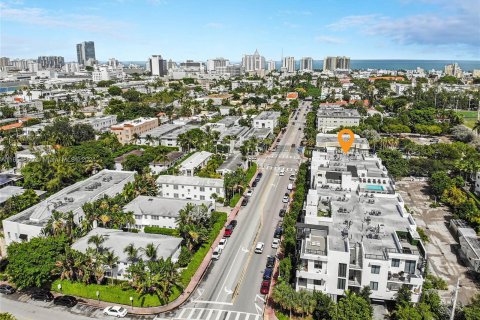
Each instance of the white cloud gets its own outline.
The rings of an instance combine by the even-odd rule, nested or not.
[[[108,34],[119,38],[123,38],[121,30],[132,26],[122,21],[113,21],[100,16],[87,14],[67,14],[55,12],[40,8],[34,7],[13,7],[4,3],[0,5],[0,16],[3,21],[9,21],[20,22],[26,24],[31,24],[54,28],[62,28],[75,29],[88,32],[96,32]]]
[[[356,15],[352,16],[346,16],[335,22],[326,26],[328,28],[335,31],[340,31],[353,27],[364,25],[378,18],[378,15]]]
[[[331,36],[321,35],[316,37],[315,36],[315,41],[320,43],[337,44],[342,44],[346,42],[343,39]]]
[[[301,27],[297,24],[292,23],[288,22],[284,22],[283,25],[289,28],[294,29]]]

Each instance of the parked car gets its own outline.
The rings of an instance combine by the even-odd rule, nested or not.
[[[268,256],[267,259],[266,268],[273,268],[275,264],[275,257],[273,256]]]
[[[8,294],[13,294],[16,290],[15,288],[9,285],[3,284],[1,285],[0,286],[0,293],[10,295]]]
[[[31,294],[31,298],[32,300],[43,301],[47,302],[48,301],[52,301],[54,298],[53,294],[51,292],[42,290],[40,290]]]
[[[284,217],[286,212],[286,209],[280,209],[279,214],[280,217]]]
[[[291,147],[294,148],[295,148],[296,144],[292,144]]]
[[[225,230],[224,233],[224,237],[230,237],[233,231],[234,227],[232,225],[228,225]]]
[[[227,243],[228,238],[227,240],[227,238],[222,238],[219,243],[218,246],[219,247],[223,250],[225,247]]]
[[[232,225],[233,230],[237,225],[237,220],[231,220],[229,224],[231,227]]]
[[[248,197],[244,197],[242,201],[241,206],[246,206],[248,204],[249,200],[249,198]]]
[[[214,250],[212,254],[212,258],[213,260],[217,260],[219,259],[222,252],[222,247],[221,249],[218,245]]]
[[[257,179],[256,181],[255,179],[252,183],[252,187],[256,187],[258,183]]]
[[[280,239],[276,238],[275,238],[272,243],[271,247],[275,249],[277,249],[278,248],[280,243]]]
[[[64,295],[62,296],[55,297],[53,302],[56,306],[57,305],[65,306],[70,308],[76,305],[77,304],[77,300],[75,297],[67,295]]]
[[[291,174],[289,178],[290,181],[294,181],[296,177],[295,178],[295,174]]]
[[[253,194],[253,189],[249,189],[245,194],[246,197],[251,197]]]
[[[271,281],[269,280],[263,280],[261,284],[260,292],[261,294],[265,294],[265,295],[269,293],[270,287],[270,285]]]
[[[289,191],[292,191],[293,189],[293,184],[291,183],[289,183],[287,187],[288,192]]]
[[[113,316],[121,318],[125,317],[127,313],[127,311],[125,308],[118,306],[109,306],[104,309],[104,314],[106,315]]]
[[[274,236],[275,239],[280,239],[283,232],[283,229],[280,227],[279,227],[275,229]]]
[[[280,170],[279,174],[280,176],[284,176],[285,174],[285,168],[282,167]]]
[[[282,200],[283,203],[288,203],[289,201],[289,196],[288,195],[284,195],[283,199]]]
[[[259,254],[263,253],[264,245],[264,243],[262,242],[258,242],[255,249],[255,253]]]
[[[272,277],[273,272],[273,268],[266,268],[264,271],[263,276],[263,280],[270,280]]]

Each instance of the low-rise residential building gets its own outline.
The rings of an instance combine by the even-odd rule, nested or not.
[[[196,152],[192,154],[192,155],[182,162],[179,168],[179,171],[182,175],[187,176],[194,176],[195,173],[206,165],[212,156],[213,154],[209,152],[205,151],[199,151],[201,152]]]
[[[164,161],[155,161],[155,160],[149,164],[150,171],[154,174],[158,174],[163,171],[167,170],[171,168],[184,156],[184,152],[178,151],[172,151],[166,155],[166,160]]]
[[[272,134],[274,129],[278,124],[278,118],[279,118],[281,114],[280,112],[272,111],[263,111],[253,119],[253,127],[259,129],[266,128],[270,129],[270,130]]]
[[[125,144],[134,142],[135,143],[139,142],[140,136],[144,133],[158,126],[158,118],[139,118],[137,119],[123,122],[117,125],[111,126],[111,130],[117,137],[117,138],[121,144]]]
[[[313,151],[312,159],[312,177],[311,184],[304,207],[305,215],[300,223],[297,223],[297,233],[299,237],[298,254],[299,268],[296,272],[296,289],[319,290],[336,299],[344,294],[345,290],[359,292],[362,287],[369,286],[372,291],[371,298],[377,300],[394,300],[398,291],[402,285],[407,285],[412,291],[412,301],[417,302],[422,292],[427,256],[424,246],[416,230],[417,226],[413,217],[406,209],[402,197],[395,192],[395,185],[378,157],[371,155]]]
[[[225,195],[223,179],[219,179],[195,177],[184,176],[160,175],[157,179],[157,184],[159,188],[159,196],[169,198],[195,200],[207,200],[212,201],[216,200],[211,196],[214,194],[224,199]]]
[[[158,258],[166,259],[171,258],[172,262],[176,262],[180,253],[182,238],[156,234],[136,233],[113,229],[95,228],[85,236],[75,241],[72,246],[72,249],[85,253],[88,248],[95,248],[94,244],[88,243],[88,240],[93,236],[103,236],[106,240],[102,243],[102,247],[106,250],[111,251],[119,258],[119,263],[111,270],[107,270],[105,276],[122,280],[126,279],[127,270],[131,263],[127,254],[123,251],[127,246],[133,243],[138,250],[138,258],[147,260],[143,249],[149,244],[153,244],[156,249]]]
[[[183,126],[179,124],[174,124],[166,123],[168,124],[163,124],[148,131],[147,131],[140,135],[140,140],[139,144],[143,145],[147,145],[156,146],[161,145],[162,141],[162,138],[166,135],[175,131],[179,129]]]
[[[5,187],[0,189],[0,207],[9,199],[14,196],[18,196],[23,194],[23,193],[27,190],[23,188],[18,186],[7,186]],[[34,190],[36,194],[40,197],[46,193],[46,191],[36,190]]]
[[[15,152],[15,157],[16,169],[19,170],[23,168],[28,163],[36,160],[38,156],[41,157],[45,156],[51,152],[52,148],[49,146],[36,146],[31,149],[27,149]]]
[[[239,167],[240,168],[245,171],[246,167],[246,161],[243,160],[243,155],[239,152],[235,152],[228,157],[215,171],[223,176],[228,173],[232,173],[236,171]]]
[[[163,146],[171,146],[175,147],[180,145],[179,144],[178,138],[181,134],[186,133],[186,132],[199,127],[198,125],[181,125],[181,126],[172,131],[169,132],[161,136],[160,143]]]
[[[123,154],[115,158],[114,159],[114,169],[119,171],[123,170],[123,163],[129,155],[140,156],[142,156],[144,152],[144,151],[140,149],[141,150],[133,150]]]
[[[6,186],[15,185],[17,182],[22,180],[22,176],[20,175],[13,174],[9,173],[0,173],[0,188],[2,188]]]
[[[134,180],[135,171],[114,171],[105,169],[90,177],[65,188],[37,204],[15,215],[3,220],[3,228],[7,245],[14,241],[27,241],[34,237],[41,235],[41,231],[48,221],[54,211],[65,212],[73,211],[74,216],[74,222],[78,224],[84,219],[84,213],[82,207],[85,203],[94,201],[105,195],[110,196],[114,196],[122,191],[125,184]]]
[[[353,109],[348,109],[341,107],[320,107],[317,112],[317,129],[321,132],[327,132],[338,128],[342,126],[346,127],[359,126],[361,117],[357,110]]]
[[[135,220],[135,228],[143,231],[143,227],[151,226],[174,229],[177,227],[176,219],[179,215],[180,210],[184,209],[189,203],[197,207],[204,205],[209,213],[214,210],[213,201],[208,201],[177,199],[146,196],[138,196],[124,207],[125,212],[133,212]]]
[[[460,245],[458,252],[460,257],[464,262],[468,268],[472,271],[479,273],[480,271],[480,239],[477,235],[476,231],[468,225],[466,221],[459,219],[450,219],[450,228]]]
[[[339,143],[338,138],[338,134],[318,133],[316,137],[316,149],[320,151],[330,151],[338,153],[344,153]],[[367,139],[354,134],[354,140],[348,152],[350,154],[355,154],[359,153],[364,154],[369,154],[370,147]],[[344,135],[344,140],[347,141],[350,139],[349,135]]]
[[[110,128],[117,123],[117,116],[115,115],[107,115],[103,116],[97,116],[76,121],[75,120],[75,124],[79,123],[91,125],[95,131],[104,132],[108,130]]]

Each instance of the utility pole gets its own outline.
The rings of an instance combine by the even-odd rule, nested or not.
[[[454,319],[456,306],[458,294],[459,288],[459,278],[457,278],[457,282],[453,296],[452,307],[451,313],[450,320],[453,320]]]

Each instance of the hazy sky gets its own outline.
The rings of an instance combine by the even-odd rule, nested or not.
[[[474,0],[298,0],[204,0],[86,0],[16,1],[0,1],[0,55],[12,58],[35,58],[40,55],[62,55],[68,61],[76,60],[75,44],[87,40],[95,41],[97,59],[103,61],[111,57],[121,60],[145,60],[149,55],[160,54],[166,58],[178,61],[188,59],[204,60],[215,57],[224,57],[239,62],[243,53],[253,53],[256,49],[268,59],[280,60],[281,53],[299,58],[307,55],[319,60],[328,55],[346,55],[354,59],[417,59],[480,60],[480,0]]]

